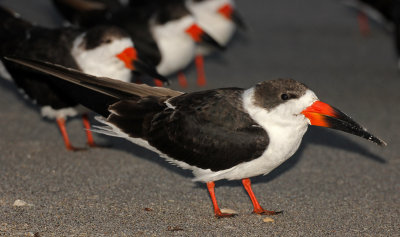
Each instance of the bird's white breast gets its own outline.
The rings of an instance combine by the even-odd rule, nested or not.
[[[158,46],[161,53],[161,61],[156,68],[158,73],[165,76],[169,75],[178,71],[185,68],[193,59],[195,54],[195,49],[196,45],[194,40],[184,31],[194,23],[194,18],[191,16],[186,16],[181,18],[167,23],[162,25],[152,25],[152,32],[153,36],[156,41]]]

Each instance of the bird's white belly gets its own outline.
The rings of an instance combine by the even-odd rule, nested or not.
[[[177,72],[183,69],[188,66],[190,62],[194,59],[196,43],[190,38],[185,36],[186,37],[168,38],[161,39],[157,42],[162,56],[161,61],[157,66],[157,72],[162,75],[166,76]]]

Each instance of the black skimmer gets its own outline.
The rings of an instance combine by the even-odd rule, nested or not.
[[[226,47],[235,33],[237,26],[245,30],[245,26],[242,19],[237,11],[233,0],[187,0],[187,6],[196,18],[199,25],[201,27],[215,39],[221,46]],[[195,63],[197,71],[197,75],[198,79],[197,82],[199,86],[204,86],[206,83],[204,68],[204,60],[203,56],[210,54],[214,49],[205,45],[198,45],[195,59]]]
[[[146,64],[138,60],[136,51],[130,38],[122,29],[110,26],[100,26],[84,31],[70,28],[48,29],[33,25],[21,19],[16,13],[0,7],[0,56],[22,56],[34,59],[44,60],[80,70],[93,75],[110,77],[129,82],[136,65],[140,69],[147,70]],[[66,89],[47,77],[5,61],[5,69],[2,74],[5,78],[12,77],[17,86],[31,99],[41,107],[41,113],[45,118],[56,119],[62,133],[67,149],[76,150],[71,144],[65,126],[65,118],[78,115],[80,111],[74,108],[78,104],[74,101],[62,90]],[[90,130],[87,130],[88,145],[95,146]],[[90,128],[88,117],[83,113],[84,126]],[[149,72],[156,76],[155,69],[148,68]]]
[[[106,78],[97,78],[78,71],[47,63],[15,58],[7,58],[12,61],[54,76],[97,93],[103,97],[104,104],[86,97],[80,100],[83,105],[101,114],[104,118],[98,120],[107,127],[98,127],[97,131],[112,136],[121,137],[157,153],[162,157],[182,168],[192,170],[195,177],[194,181],[206,182],[212,201],[216,217],[229,217],[234,215],[221,212],[218,206],[214,191],[215,181],[223,179],[232,180],[241,180],[252,201],[254,208],[253,213],[271,215],[279,213],[263,209],[258,202],[251,188],[250,177],[267,174],[293,155],[298,148],[309,125],[333,128],[362,137],[382,146],[387,145],[384,141],[374,136],[348,116],[337,109],[319,100],[313,91],[303,84],[291,79],[280,79],[262,82],[248,89],[236,88],[223,88],[190,93],[184,93],[170,89],[143,85],[131,84]]]
[[[195,56],[196,44],[201,43],[207,44],[217,48],[222,48],[219,44],[200,27],[197,24],[195,18],[186,7],[184,0],[171,0],[167,1],[159,0],[144,1],[138,0],[131,0],[128,7],[123,7],[107,10],[107,14],[99,18],[86,20],[78,24],[82,26],[92,26],[99,23],[106,23],[116,25],[126,30],[130,35],[135,43],[139,55],[143,58],[147,58],[147,62],[155,67],[158,73],[164,76],[168,76],[178,72],[178,78],[181,86],[186,87],[187,83],[183,73],[180,71],[188,66]],[[55,0],[61,2],[65,7],[58,5],[61,13],[67,12],[66,9],[76,6],[73,4],[78,0]],[[99,0],[93,0],[90,2],[102,2]],[[95,7],[92,11],[96,11]],[[69,17],[65,13],[64,16]]]

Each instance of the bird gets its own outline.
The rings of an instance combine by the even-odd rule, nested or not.
[[[365,138],[381,146],[386,146],[386,142],[374,136],[363,127],[338,109],[319,100],[314,92],[304,84],[292,79],[276,79],[261,82],[247,89],[239,88],[224,88],[185,93],[170,89],[145,85],[131,84],[107,78],[99,78],[57,65],[39,61],[13,57],[6,60],[23,65],[100,94],[104,99],[101,106],[97,101],[82,97],[80,103],[103,116],[98,120],[106,126],[98,126],[96,131],[110,136],[121,137],[157,153],[168,161],[184,169],[192,170],[195,181],[206,183],[214,208],[214,215],[218,218],[231,217],[235,214],[222,212],[218,205],[215,193],[215,182],[222,179],[231,180],[241,180],[254,206],[253,213],[264,215],[274,215],[280,212],[266,210],[260,205],[251,187],[250,177],[267,174],[291,157],[298,148],[309,125],[326,127],[339,130]]]
[[[80,70],[93,75],[110,77],[128,82],[132,77],[132,70],[142,70],[162,79],[167,80],[156,73],[154,68],[149,67],[138,58],[132,41],[122,29],[112,26],[99,26],[86,30],[70,28],[49,29],[34,25],[24,20],[16,13],[0,6],[0,56],[24,56],[35,59],[45,60]],[[39,106],[43,117],[56,120],[62,134],[66,148],[74,151],[79,149],[72,146],[65,126],[66,118],[82,114],[84,126],[89,129],[90,123],[86,112],[74,107],[78,105],[63,91],[67,88],[37,72],[26,70],[17,65],[4,62],[1,75],[5,78],[12,79],[22,92]],[[87,138],[89,146],[96,147],[91,131],[87,129]]]
[[[159,0],[130,0],[127,7],[121,4],[119,8],[110,8],[108,4],[103,4],[105,14],[101,15],[97,14],[94,18],[87,19],[91,12],[98,12],[97,8],[80,10],[74,3],[85,1],[79,0],[52,0],[58,2],[57,7],[65,17],[69,17],[69,9],[75,6],[75,12],[80,12],[81,17],[75,17],[83,21],[76,23],[81,26],[88,27],[101,23],[105,23],[115,25],[124,29],[128,32],[135,43],[139,55],[143,58],[147,58],[147,63],[154,66],[159,74],[165,77],[177,73],[179,84],[183,87],[187,87],[187,80],[182,72],[194,59],[197,44],[206,44],[216,48],[223,49],[223,47],[205,31],[198,25],[195,18],[186,7],[184,0],[171,0],[167,1]],[[101,4],[101,0],[93,0],[91,2]],[[156,79],[155,83],[160,86],[159,82]]]
[[[213,37],[221,46],[226,47],[234,35],[237,28],[246,29],[246,27],[242,18],[235,7],[235,4],[233,0],[187,0],[186,2],[187,6],[196,18],[199,25],[201,27]],[[208,47],[207,45],[198,45],[196,52],[195,63],[197,71],[197,83],[200,87],[206,85],[206,81],[204,69],[204,57],[215,51],[215,48]]]

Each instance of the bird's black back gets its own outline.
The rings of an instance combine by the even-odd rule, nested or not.
[[[269,141],[266,131],[257,124],[243,109],[241,97],[243,90],[238,88],[226,88],[186,94],[172,98],[167,102],[176,108],[170,108],[164,103],[167,98],[149,97],[139,100],[123,100],[111,106],[110,110],[114,112],[106,120],[131,137],[144,139],[160,151],[175,159],[200,168],[216,171],[230,168],[238,164],[258,158],[267,148]]]

